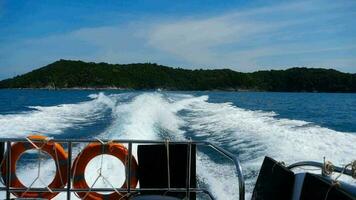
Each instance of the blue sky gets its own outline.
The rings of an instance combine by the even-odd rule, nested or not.
[[[114,0],[99,1],[95,0],[72,1],[66,0],[0,0],[0,79],[11,77],[50,63],[59,59],[78,59],[87,61],[117,63],[152,62],[176,67],[191,68],[228,68],[245,72],[268,69],[282,69],[298,66],[332,68],[346,72],[356,73],[356,0],[342,0],[272,1],[262,0],[258,1],[242,0],[237,1],[185,0],[176,1]]]

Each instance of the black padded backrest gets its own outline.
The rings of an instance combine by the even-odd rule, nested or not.
[[[276,161],[269,157],[265,157],[261,168],[259,174],[252,196],[252,200],[287,200],[291,199],[292,195],[294,180],[294,173],[290,170]]]
[[[321,177],[318,175],[307,173],[304,180],[301,196],[300,200],[355,200],[356,198],[331,183],[331,181]]]
[[[0,142],[0,162],[2,162],[5,156],[4,154],[5,152],[5,142]]]
[[[137,154],[138,156],[139,174],[140,188],[168,188],[168,179],[167,156],[167,150],[166,145],[139,145]],[[169,158],[170,164],[169,168],[170,174],[170,188],[187,188],[188,162],[188,145],[184,144],[169,144]],[[196,149],[195,145],[191,145],[191,176],[190,187],[192,188],[196,187]],[[187,195],[184,193],[175,193],[171,192],[167,195],[183,198]],[[143,192],[143,194],[161,194],[163,193],[157,192]],[[196,196],[194,192],[190,194],[190,199],[194,200]]]

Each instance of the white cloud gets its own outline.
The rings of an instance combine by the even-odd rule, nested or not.
[[[311,53],[325,50],[325,48],[332,49],[322,43],[315,47],[308,45],[308,42],[302,43],[295,41],[298,37],[303,38],[325,33],[322,27],[314,26],[315,29],[305,30],[305,26],[313,26],[323,20],[332,19],[340,17],[340,13],[328,13],[331,11],[336,10],[345,5],[314,1],[304,1],[306,2],[291,3],[247,10],[241,12],[237,11],[219,16],[202,19],[194,19],[184,20],[162,24],[153,27],[148,39],[149,43],[152,47],[175,55],[179,58],[195,65],[211,66],[212,65],[220,67],[227,66],[235,66],[239,69],[245,71],[257,70],[260,64],[257,62],[258,58],[271,55],[278,55],[304,53]],[[335,32],[332,27],[328,27],[328,32]],[[343,44],[340,44],[336,49],[343,49]],[[289,63],[282,63],[288,65],[293,65],[292,59]],[[320,43],[316,37],[314,43]]]

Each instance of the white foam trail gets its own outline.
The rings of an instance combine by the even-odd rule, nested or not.
[[[179,128],[184,125],[184,121],[176,114],[178,112],[186,107],[186,106],[195,102],[197,98],[189,98],[176,101],[164,97],[163,94],[157,93],[144,93],[134,98],[131,102],[118,105],[115,110],[116,121],[112,125],[102,136],[106,138],[145,139],[158,139],[164,137],[182,137],[183,131]],[[169,133],[175,133],[170,136]],[[161,135],[166,133],[169,135]]]
[[[29,107],[36,110],[32,111],[15,114],[0,115],[0,137],[25,137],[30,134],[34,133],[51,134],[61,134],[65,129],[73,127],[79,127],[83,125],[91,123],[102,116],[102,112],[109,108],[114,106],[114,102],[112,102],[110,98],[101,93],[95,97],[96,98],[91,101],[84,102],[76,104],[65,104],[54,106],[45,107],[41,106],[33,106]]]
[[[190,107],[191,113],[183,118],[189,123],[188,128],[198,136],[205,137],[209,140],[220,145],[224,145],[228,147],[230,151],[235,151],[242,161],[244,171],[247,176],[247,188],[248,192],[252,192],[252,187],[264,156],[270,156],[278,160],[286,162],[290,164],[297,161],[308,160],[322,161],[324,155],[328,159],[341,166],[349,162],[356,157],[356,151],[353,150],[356,143],[356,135],[348,133],[339,132],[298,120],[280,119],[276,118],[276,114],[272,112],[254,111],[247,110],[236,107],[228,103],[220,104],[210,103],[203,101]],[[228,183],[225,179],[220,179],[221,182],[226,182],[229,188],[232,182]],[[215,192],[215,194],[220,194],[225,192],[223,190]],[[211,185],[217,184],[217,181],[211,181]],[[219,196],[218,199],[226,199]],[[218,190],[218,186],[213,189]]]
[[[25,186],[30,186],[34,182],[33,187],[44,187],[48,185],[52,182],[55,175],[56,165],[55,166],[55,161],[51,159],[49,159],[50,156],[46,154],[41,153],[41,157],[42,159],[37,159],[37,158],[29,160],[26,160],[26,162],[30,162],[26,165],[25,169],[17,169],[17,175],[19,179]],[[38,155],[38,154],[37,150],[31,150],[26,152],[26,154],[29,153],[33,154]],[[41,171],[38,172],[38,161],[39,161],[41,160]],[[33,182],[37,177],[39,178],[37,181]],[[21,156],[20,159],[22,159]]]
[[[196,168],[197,170],[198,180],[206,184],[209,190],[216,198],[224,200],[233,199],[238,199],[238,179],[235,172],[235,167],[231,164],[218,164],[211,161],[209,157],[202,153],[198,152],[197,157]]]

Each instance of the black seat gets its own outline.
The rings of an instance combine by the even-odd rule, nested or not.
[[[320,177],[322,176],[308,173],[300,173],[295,175],[291,170],[277,162],[271,158],[265,156],[252,196],[252,200],[291,200],[289,199],[298,200],[356,200],[356,198],[352,194],[347,192],[342,188],[337,187],[331,180],[325,177]]]
[[[168,177],[170,177],[170,188],[187,188],[188,166],[188,144],[169,144],[169,166],[170,176],[168,176],[167,159],[167,150],[166,145],[139,145],[137,155],[138,155],[139,171],[139,180],[141,188],[168,188]],[[196,185],[196,149],[195,145],[191,145],[191,166],[190,170],[191,176],[190,187],[195,189]],[[186,198],[186,192],[165,192],[149,191],[145,191],[140,194],[151,194],[160,195],[164,194],[170,196],[177,197],[181,199]],[[195,200],[196,197],[195,193],[190,193],[190,199]]]
[[[355,200],[356,198],[342,189],[335,185],[332,181],[314,174],[307,173],[304,179],[304,181],[300,200]]]
[[[276,161],[269,157],[265,157],[261,168],[259,174],[252,196],[252,200],[287,200],[291,198],[293,189],[294,179],[294,173],[290,170]]]

